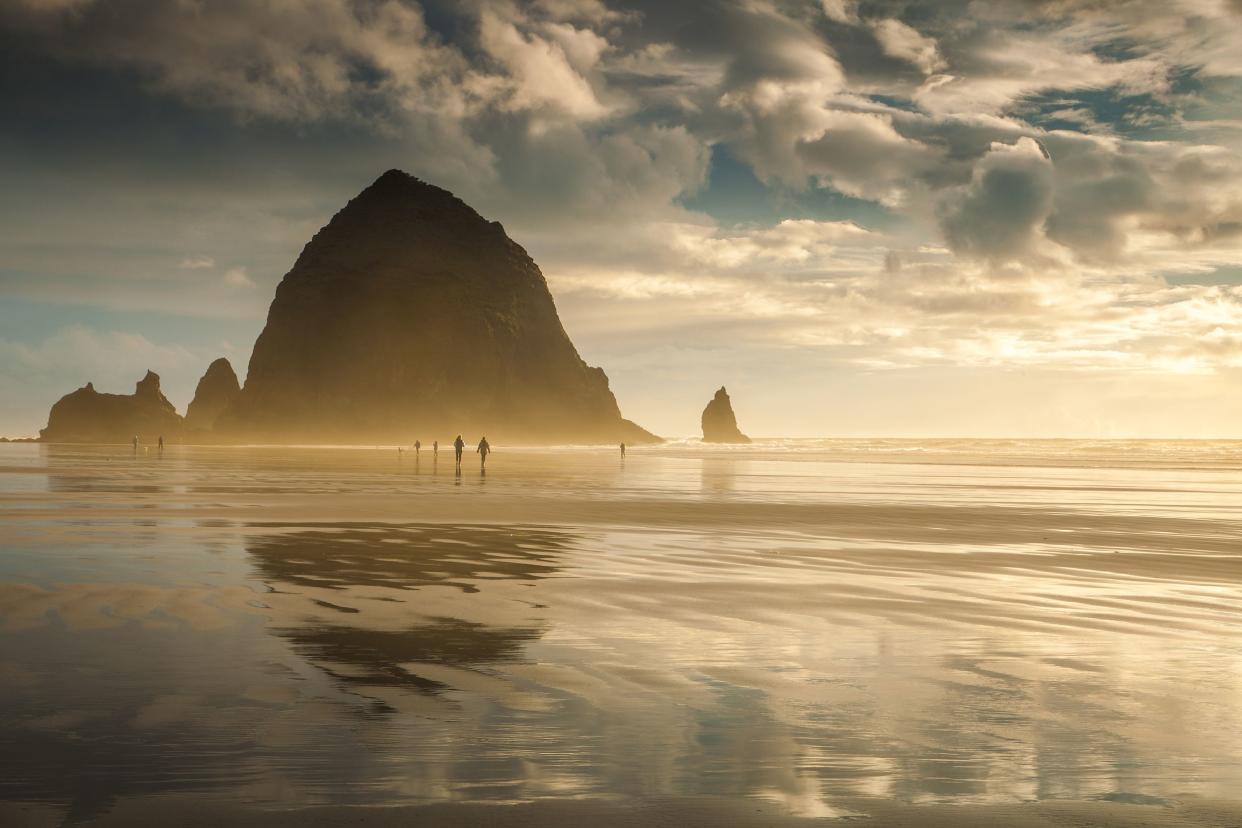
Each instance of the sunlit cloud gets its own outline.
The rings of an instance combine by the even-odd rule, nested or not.
[[[182,259],[178,266],[179,268],[191,270],[208,269],[215,267],[215,260],[208,256],[196,256],[192,257],[187,257]]]
[[[252,288],[256,287],[255,283],[250,279],[244,267],[234,267],[226,270],[222,277],[225,284],[233,287]]]
[[[397,166],[455,191],[529,250],[549,279],[575,342],[604,367],[694,343],[687,359],[739,366],[775,347],[810,387],[825,370],[895,372],[922,366],[1195,378],[1222,382],[1238,367],[1242,268],[1242,147],[1236,109],[1242,88],[1242,14],[1218,0],[868,2],[829,0],[797,8],[764,0],[693,4],[551,0],[522,4],[493,0],[434,9],[411,1],[294,0],[281,5],[27,0],[0,8],[0,27],[22,46],[12,65],[39,67],[39,97],[7,84],[5,176],[0,294],[35,303],[254,320],[257,333],[274,285],[318,226],[387,166]],[[84,77],[156,123],[116,124],[62,76]],[[31,352],[16,362],[34,366],[52,330],[6,341]],[[50,137],[39,124],[45,99],[75,128]],[[134,373],[140,349],[120,357]]]

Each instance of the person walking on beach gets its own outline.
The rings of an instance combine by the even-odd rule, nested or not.
[[[625,458],[626,452],[626,445],[622,442],[620,445],[620,451],[621,457]]]
[[[132,443],[133,451],[136,453],[139,443],[139,437],[135,434],[132,439]]]
[[[481,469],[485,468],[487,456],[491,452],[490,445],[484,435],[480,441],[477,448],[477,452],[481,458]]]
[[[416,439],[414,446],[416,453],[416,458],[421,451],[421,442]]]
[[[161,434],[158,438],[158,450],[161,454],[164,449],[164,439]]]
[[[465,443],[460,434],[459,433],[454,442],[456,466],[460,466]]]
[[[433,442],[433,459],[438,461],[438,439]]]

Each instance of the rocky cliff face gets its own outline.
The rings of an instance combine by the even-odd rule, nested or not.
[[[219,416],[236,401],[241,392],[239,381],[229,361],[224,358],[219,358],[211,363],[206,372],[197,385],[194,397],[187,409],[185,420],[186,428],[198,431],[206,431],[211,429]]]
[[[701,422],[704,441],[722,443],[749,443],[751,439],[739,430],[734,412],[731,406],[731,400],[723,385],[715,394],[702,413]]]
[[[162,435],[167,441],[181,434],[182,421],[173,405],[161,393],[159,375],[149,371],[137,384],[133,395],[122,395],[97,392],[91,383],[63,397],[52,407],[47,428],[41,430],[41,439],[50,442],[82,442],[127,443],[137,434],[143,442],[153,443]]]
[[[310,242],[280,284],[250,362],[246,383],[236,404],[217,421],[216,431],[271,441],[428,442],[429,438],[450,439],[458,432],[511,441],[638,442],[657,438],[622,418],[603,371],[585,364],[564,331],[542,273],[522,248],[508,237],[498,222],[488,222],[450,193],[395,170],[386,173],[343,208]]]

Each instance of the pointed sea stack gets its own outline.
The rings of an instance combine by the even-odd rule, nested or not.
[[[280,284],[252,356],[239,400],[215,423],[218,436],[277,442],[412,442],[415,438],[449,440],[458,433],[511,442],[641,442],[659,439],[623,418],[602,369],[586,366],[564,331],[543,274],[521,246],[510,240],[498,222],[489,222],[450,193],[392,169],[352,200],[314,236]]]
[[[111,443],[128,443],[136,434],[145,442],[155,442],[160,435],[169,440],[179,435],[182,427],[182,418],[161,392],[159,375],[149,371],[137,384],[133,395],[98,393],[91,383],[63,397],[52,407],[47,427],[39,432],[43,442]]]
[[[715,394],[702,413],[701,422],[704,442],[725,443],[748,443],[752,441],[738,429],[736,418],[731,406],[731,400],[723,385]]]
[[[210,430],[219,416],[236,401],[241,391],[238,379],[229,361],[223,357],[212,362],[197,385],[194,397],[187,409],[185,420],[186,428],[198,431]]]

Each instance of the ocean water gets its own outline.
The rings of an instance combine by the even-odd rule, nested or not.
[[[380,447],[143,449],[0,444],[0,744],[0,799],[53,804],[86,819],[128,798],[178,793],[276,808],[329,803],[513,802],[544,798],[705,796],[775,801],[797,815],[842,816],[861,798],[970,803],[1058,799],[1160,801],[1187,794],[1242,799],[1242,442],[879,440],[769,440],[742,447],[707,447],[692,441],[629,450],[497,447],[484,475],[471,454],[458,474],[450,459]]]

